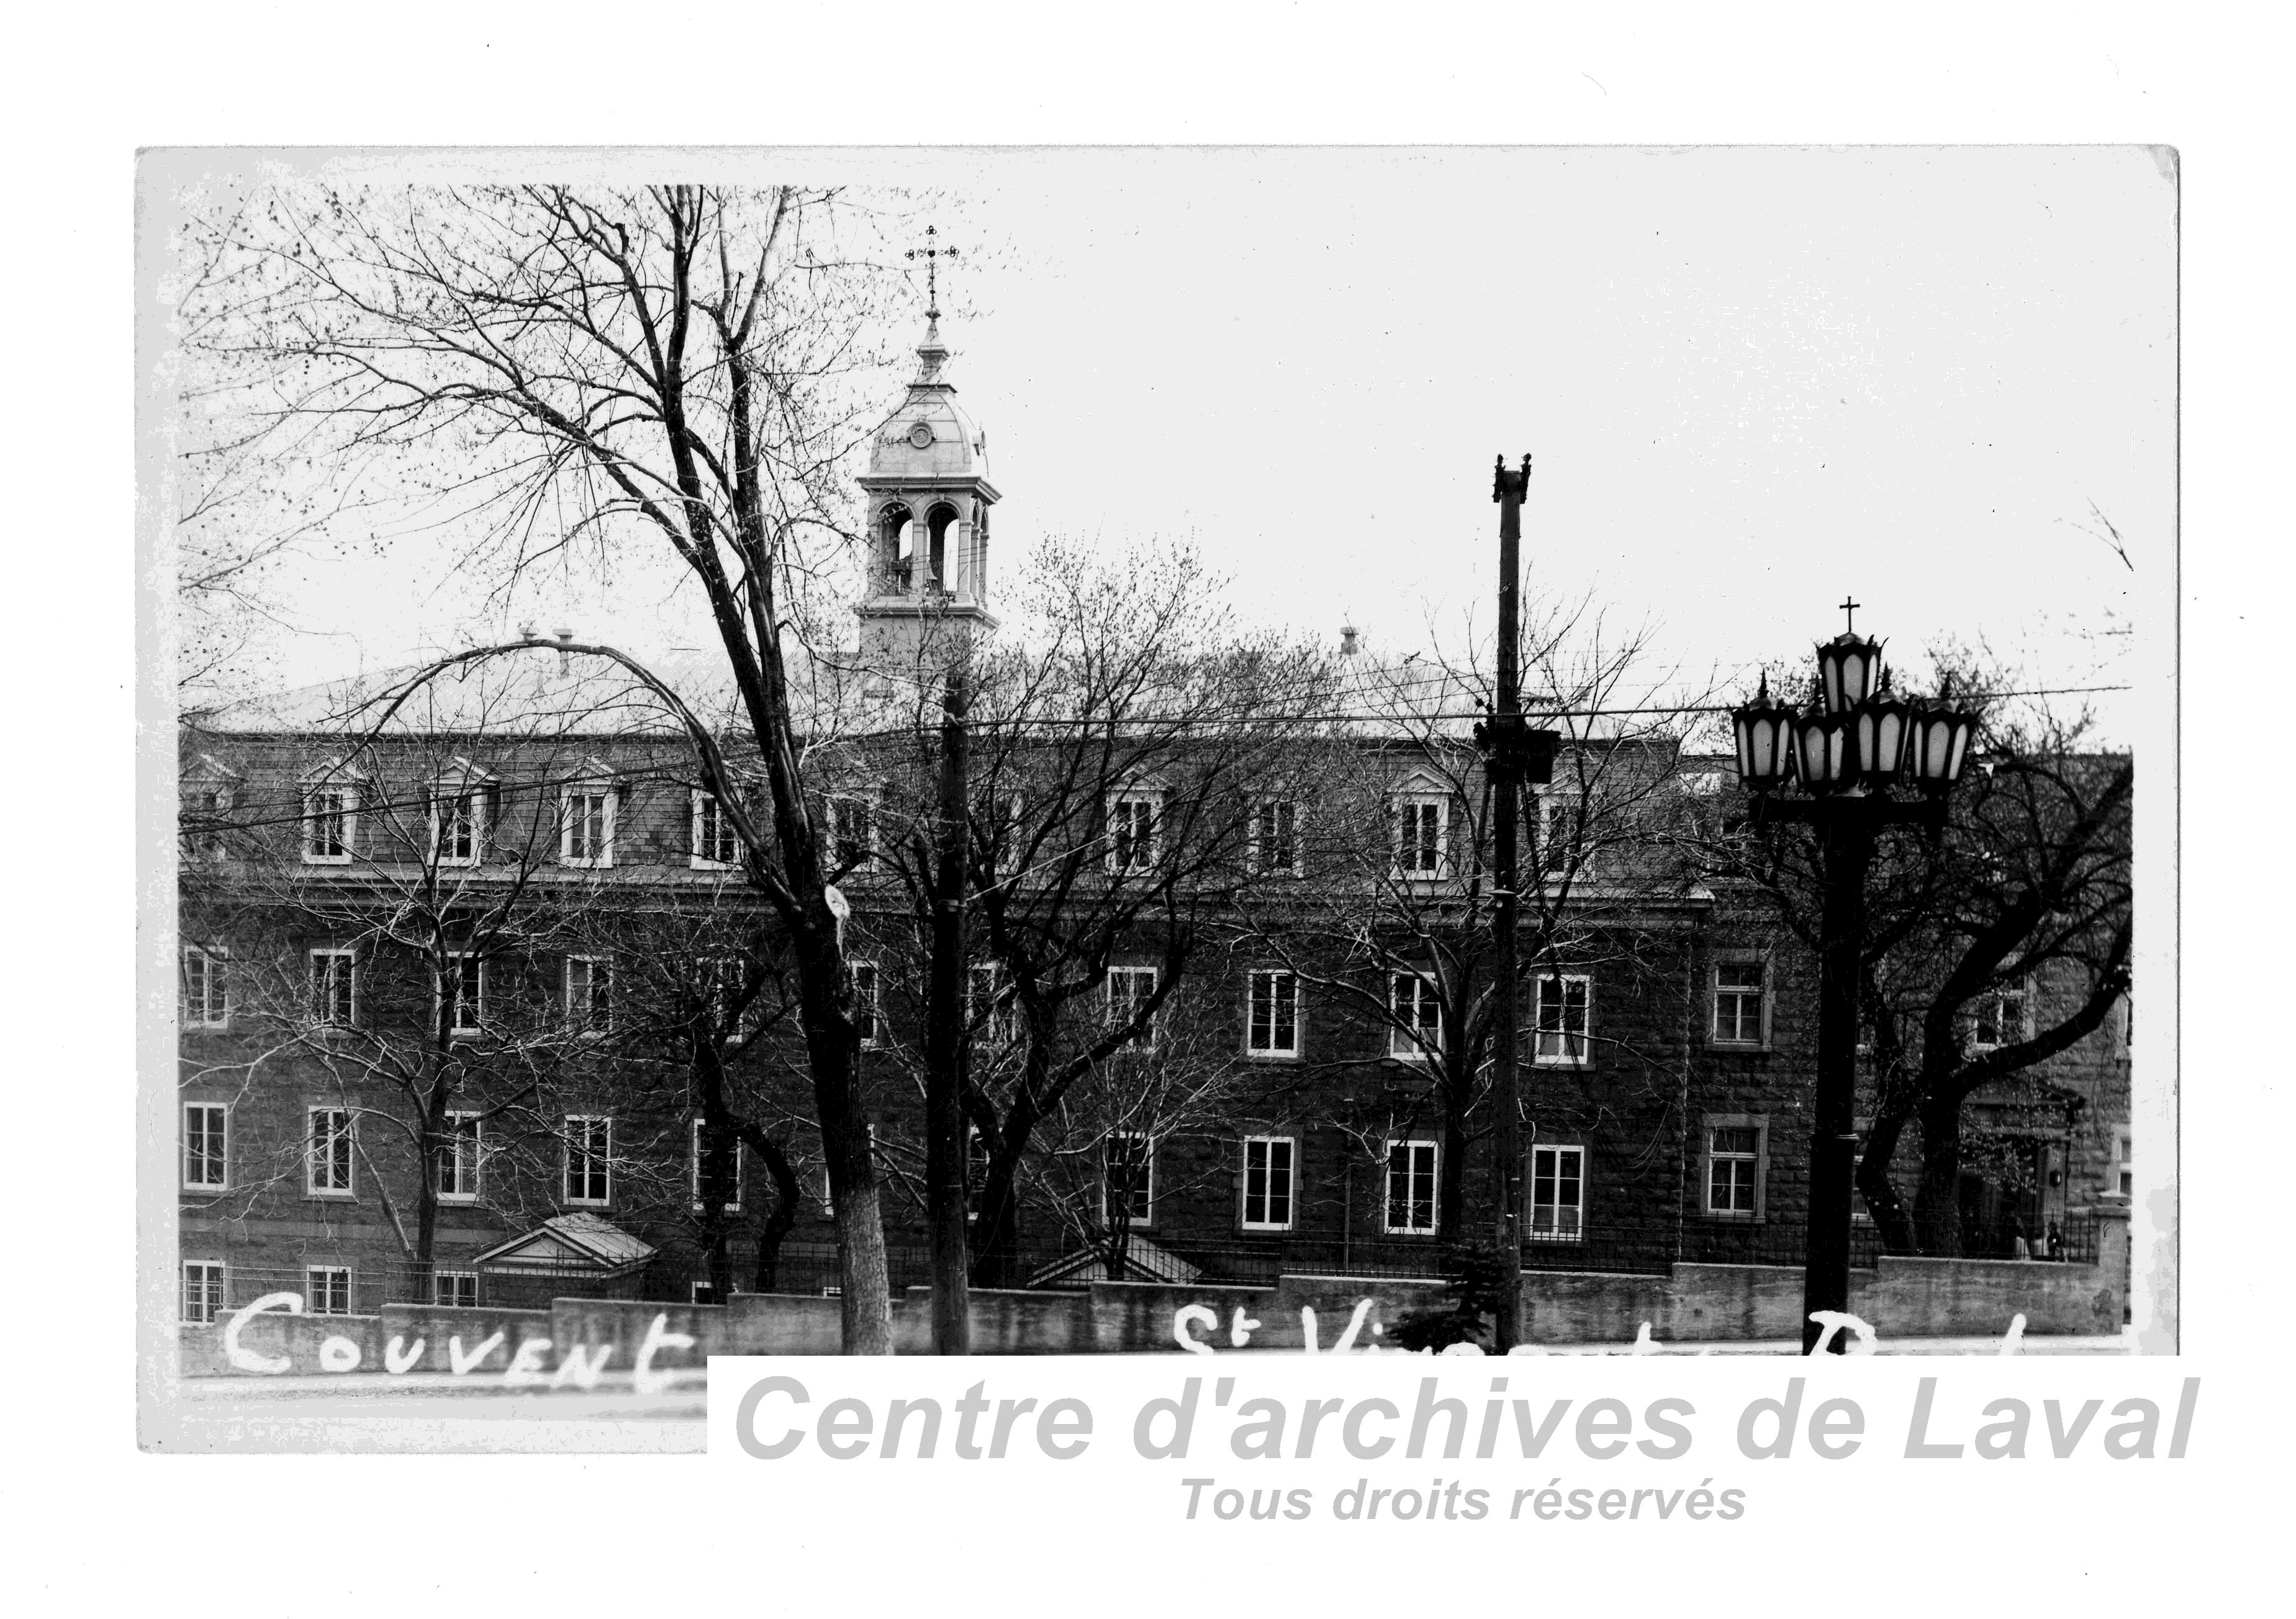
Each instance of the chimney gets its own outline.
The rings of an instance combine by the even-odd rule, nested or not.
[[[567,628],[559,628],[554,633],[562,647],[559,656],[559,670],[562,674],[568,672],[570,666],[570,655],[563,648],[574,641],[574,630]]]
[[[1358,630],[1351,624],[1346,624],[1341,630],[1340,653],[1343,656],[1351,656],[1358,652]]]

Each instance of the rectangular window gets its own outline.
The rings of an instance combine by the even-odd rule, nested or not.
[[[1439,1056],[1442,1048],[1441,1014],[1434,981],[1416,974],[1395,974],[1391,979],[1389,1056],[1403,1060],[1426,1060]]]
[[[193,1103],[184,1106],[184,1163],[182,1185],[184,1190],[210,1192],[223,1189],[227,1184],[226,1107],[222,1105]]]
[[[430,829],[433,854],[440,865],[468,866],[477,864],[483,839],[483,806],[480,793],[472,786],[458,791],[435,790],[430,802]]]
[[[1415,795],[1398,799],[1396,807],[1398,830],[1397,866],[1399,875],[1420,880],[1438,878],[1445,874],[1448,800],[1440,796]]]
[[[1151,967],[1111,967],[1107,977],[1107,1017],[1111,1027],[1123,1026],[1139,1016],[1153,999],[1157,985],[1157,969]],[[1155,1038],[1154,1015],[1151,1012],[1135,1034],[1125,1042],[1131,1048],[1152,1047]]]
[[[969,1012],[974,1026],[974,1039],[993,1048],[1010,1045],[1017,1036],[1017,1015],[1011,990],[1004,982],[996,963],[972,965],[969,974]]]
[[[611,1202],[611,1118],[604,1115],[568,1115],[564,1120],[562,1200],[568,1205],[603,1206]]]
[[[1267,798],[1254,804],[1250,825],[1249,866],[1255,874],[1269,875],[1298,875],[1301,870],[1296,801],[1290,800]]]
[[[829,800],[832,858],[838,870],[865,869],[873,863],[875,853],[873,803],[865,797],[841,796]]]
[[[2125,1198],[2133,1198],[2134,1175],[2133,1133],[2127,1131],[2118,1133],[2116,1143],[2116,1155],[2115,1181],[2120,1196]]]
[[[351,859],[356,829],[357,797],[353,789],[340,784],[313,787],[305,796],[302,858],[308,863],[347,863]]]
[[[873,962],[857,961],[850,964],[854,987],[855,1018],[859,1031],[862,1049],[875,1049],[880,1046],[884,1033],[880,999],[880,976],[877,966]]]
[[[1540,978],[1536,985],[1535,1063],[1548,1065],[1584,1065],[1590,1058],[1591,979],[1580,974]]]
[[[1588,851],[1588,831],[1593,806],[1590,793],[1575,786],[1540,791],[1538,795],[1538,822],[1537,859],[1550,872],[1563,872],[1581,860]]]
[[[615,796],[610,786],[591,782],[567,788],[562,799],[561,861],[568,867],[606,867],[612,866],[615,827]]]
[[[1244,1140],[1242,1226],[1247,1230],[1278,1231],[1290,1229],[1293,1222],[1293,1194],[1296,1141],[1292,1138],[1255,1137]]]
[[[343,1197],[353,1195],[354,1137],[352,1114],[348,1108],[323,1107],[307,1108],[307,1195]]]
[[[485,1013],[486,964],[483,958],[471,952],[449,956],[447,970],[453,994],[448,1031],[458,1037],[480,1034]]]
[[[1533,1241],[1577,1241],[1583,1235],[1583,1210],[1585,1150],[1581,1146],[1534,1146],[1531,1156],[1530,1217],[1529,1236]]]
[[[1431,1235],[1438,1229],[1437,1179],[1438,1144],[1431,1140],[1398,1140],[1390,1142],[1387,1153],[1384,1228],[1390,1234]]]
[[[1288,970],[1255,970],[1249,974],[1248,1051],[1256,1056],[1295,1056],[1299,1055],[1298,979]]]
[[[702,1212],[702,1182],[704,1168],[704,1121],[695,1117],[690,1122],[689,1168],[689,1192],[693,1212]],[[740,1191],[743,1164],[743,1144],[737,1138],[733,1141],[732,1196],[723,1205],[724,1212],[737,1213],[741,1211]]]
[[[186,946],[182,952],[181,1021],[183,1027],[223,1028],[228,1024],[228,1001],[226,952],[220,945]]]
[[[226,1307],[224,1264],[215,1262],[192,1261],[182,1265],[182,1320],[187,1323],[209,1324],[216,1321]]]
[[[433,1272],[433,1303],[438,1306],[463,1309],[476,1309],[478,1303],[478,1275],[471,1271],[441,1270]]]
[[[1152,1217],[1154,1159],[1152,1142],[1147,1136],[1130,1132],[1111,1132],[1103,1138],[1103,1170],[1102,1218],[1104,1224],[1113,1224],[1121,1220],[1136,1228],[1151,1225]]]
[[[436,1191],[440,1202],[474,1203],[479,1194],[482,1146],[482,1116],[473,1113],[452,1112],[445,1116],[442,1139],[436,1147],[434,1169]]]
[[[315,1266],[307,1268],[306,1306],[308,1313],[321,1315],[343,1315],[350,1313],[352,1306],[352,1272],[348,1267]]]
[[[1989,991],[1976,998],[1972,1043],[1978,1050],[1988,1050],[2031,1039],[2029,989],[2021,986]]]
[[[1154,865],[1159,856],[1158,801],[1154,795],[1135,793],[1112,796],[1108,804],[1108,842],[1107,868],[1111,873],[1144,872]]]
[[[607,1033],[611,1028],[613,990],[613,967],[610,958],[597,957],[575,956],[565,958],[563,994],[568,1024],[576,1030],[593,1036]]]
[[[713,1284],[705,1279],[693,1279],[691,1284],[691,1303],[697,1305],[717,1304],[722,1303]]]
[[[1767,1044],[1767,965],[1759,958],[1718,962],[1713,968],[1713,1001],[1711,1040],[1718,1045],[1762,1046]]]
[[[697,867],[729,867],[738,862],[740,856],[738,834],[717,795],[697,789],[693,795],[691,863]]]
[[[1767,1122],[1751,1116],[1730,1115],[1707,1119],[1704,1212],[1710,1218],[1751,1221],[1763,1218],[1767,1160]]]
[[[316,1023],[324,1027],[350,1027],[356,1023],[357,1008],[356,952],[345,949],[315,949],[308,953],[308,981],[312,1016]]]

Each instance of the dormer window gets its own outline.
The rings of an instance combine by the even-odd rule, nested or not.
[[[305,777],[302,810],[302,860],[315,864],[348,864],[353,858],[360,800],[359,784],[348,768],[330,761]]]
[[[1398,875],[1408,881],[1433,881],[1447,876],[1451,797],[1423,780],[1407,786],[1396,795],[1393,807],[1395,832],[1395,866]]]
[[[571,867],[599,868],[612,867],[616,812],[616,793],[606,780],[594,779],[570,785],[562,792],[560,863]]]
[[[1249,867],[1254,875],[1288,876],[1301,875],[1297,801],[1288,798],[1264,798],[1254,802],[1250,821]]]
[[[466,761],[458,759],[430,789],[429,803],[430,845],[433,858],[441,866],[475,866],[480,862],[487,830],[488,800],[493,790],[490,777]]]
[[[1107,869],[1113,874],[1147,871],[1160,859],[1160,792],[1137,785],[1111,795],[1107,807]]]

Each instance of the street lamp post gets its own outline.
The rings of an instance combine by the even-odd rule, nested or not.
[[[1866,882],[1880,828],[1901,823],[1941,829],[1948,796],[1961,773],[1978,720],[1974,712],[1953,704],[1948,686],[1935,701],[1905,699],[1891,692],[1890,673],[1880,663],[1882,643],[1854,634],[1855,602],[1845,602],[1849,628],[1816,649],[1818,668],[1813,701],[1804,711],[1770,698],[1765,676],[1754,701],[1732,711],[1740,779],[1753,797],[1756,826],[1793,822],[1811,826],[1818,839],[1821,884],[1819,1032],[1811,1138],[1802,1341],[1808,1354],[1824,1331],[1816,1314],[1849,1310],[1849,1235],[1854,1192],[1856,1060]],[[1846,1335],[1835,1334],[1829,1347],[1844,1352]]]

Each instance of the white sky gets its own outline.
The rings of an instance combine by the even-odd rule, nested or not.
[[[2161,603],[2175,538],[2176,193],[2151,152],[2137,148],[1705,149],[1076,151],[796,154],[746,172],[938,188],[941,233],[964,251],[942,298],[960,399],[986,431],[998,505],[992,567],[1010,574],[1036,537],[1190,537],[1229,576],[1242,612],[1327,636],[1349,619],[1396,656],[1487,609],[1496,568],[1491,460],[1535,455],[1524,549],[1533,593],[1595,597],[1615,626],[1650,625],[1662,669],[1726,678],[1838,631],[1844,594],[1909,666],[1940,636],[1987,640],[2040,686],[2114,683],[2137,596]],[[302,640],[286,660],[290,678],[319,678],[458,639],[468,603],[404,551],[308,568],[305,620],[356,634]],[[701,641],[707,631],[637,579],[513,612],[645,649]],[[2120,706],[2098,697],[2105,736],[2128,739]],[[2098,512],[2120,531],[2134,571],[2099,537]]]

